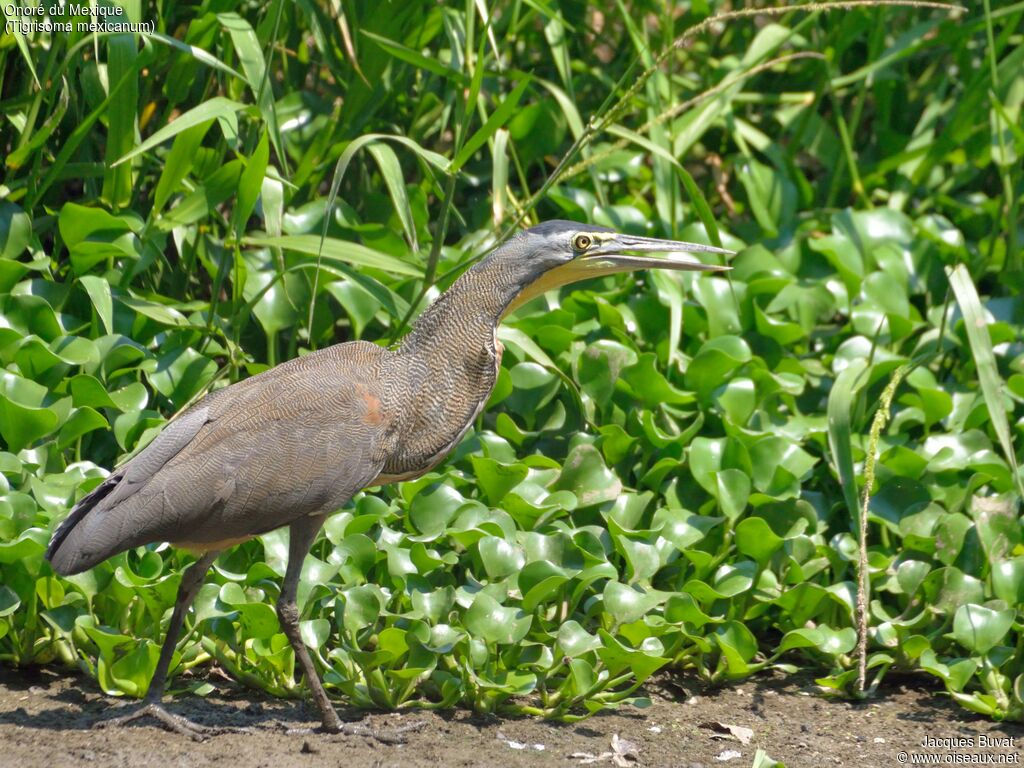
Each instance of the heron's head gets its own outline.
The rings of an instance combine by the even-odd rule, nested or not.
[[[526,230],[505,246],[518,259],[522,276],[522,290],[505,311],[509,312],[538,295],[558,287],[594,277],[651,268],[687,271],[727,271],[729,266],[702,263],[692,258],[679,258],[679,254],[705,253],[727,255],[734,252],[707,245],[624,234],[607,227],[553,219]],[[673,254],[667,258],[637,255],[648,253]]]

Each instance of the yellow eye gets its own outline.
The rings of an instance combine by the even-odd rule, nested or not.
[[[583,251],[589,248],[592,244],[593,240],[589,235],[584,234],[580,234],[575,236],[572,243],[574,250]]]

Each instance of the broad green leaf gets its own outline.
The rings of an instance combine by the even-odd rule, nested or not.
[[[1011,609],[998,611],[974,604],[966,604],[959,607],[954,615],[953,626],[953,637],[963,646],[972,653],[985,655],[1001,642],[1011,628],[1016,617],[1016,611]]]

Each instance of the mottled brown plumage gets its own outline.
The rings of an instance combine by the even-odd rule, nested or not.
[[[210,564],[222,549],[278,527],[291,526],[289,561],[277,610],[281,623],[299,658],[328,731],[341,728],[299,634],[295,597],[302,561],[325,518],[365,487],[416,477],[431,469],[459,442],[485,404],[495,382],[502,352],[495,335],[499,322],[516,301],[540,291],[592,276],[649,267],[712,271],[723,267],[620,255],[622,250],[721,251],[710,247],[619,235],[608,229],[569,222],[548,222],[518,235],[467,271],[421,315],[411,332],[394,351],[363,341],[341,344],[301,357],[211,394],[171,422],[153,442],[81,500],[54,533],[46,555],[56,572],[66,575],[80,572],[119,552],[153,542],[168,541],[203,553],[183,578],[158,666],[141,713],[154,715],[171,727],[198,737],[202,729],[166,712],[160,704],[166,675],[185,614]]]

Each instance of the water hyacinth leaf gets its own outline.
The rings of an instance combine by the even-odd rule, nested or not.
[[[523,553],[515,546],[503,538],[491,536],[485,536],[479,540],[477,544],[484,568],[489,579],[496,580],[509,576],[519,571],[524,564],[525,560]]]
[[[598,631],[602,645],[597,651],[598,655],[608,668],[611,675],[617,675],[626,670],[632,671],[638,683],[642,683],[659,669],[669,663],[670,659],[663,656],[664,646],[657,638],[649,637],[637,647],[632,647],[620,641],[604,630]]]
[[[68,201],[61,209],[58,219],[58,227],[65,246],[69,252],[73,268],[77,274],[82,275],[94,265],[106,259],[127,257],[138,258],[138,243],[133,234],[142,228],[142,221],[134,214],[112,215],[102,208],[85,206]]]
[[[490,503],[498,504],[510,490],[514,488],[528,476],[529,468],[522,464],[504,464],[493,459],[484,457],[472,456],[470,460],[473,466],[475,476]]]
[[[749,477],[738,469],[725,469],[715,473],[715,495],[719,503],[719,508],[724,515],[731,520],[736,520],[742,513],[745,508],[750,495],[751,485]]]
[[[997,611],[978,604],[966,604],[960,606],[955,613],[953,623],[953,638],[970,652],[983,655],[987,654],[1006,637],[1016,617],[1016,611],[1012,609]]]
[[[777,551],[783,546],[783,539],[777,536],[765,520],[758,517],[752,517],[743,520],[738,523],[735,530],[736,544],[739,552],[753,558],[762,565]]]
[[[1024,557],[1017,557],[1012,559],[993,563],[991,576],[994,594],[999,599],[1004,601],[1011,606],[1016,606],[1024,602]]]
[[[805,647],[812,647],[824,654],[833,657],[848,653],[855,647],[857,638],[855,630],[850,626],[837,631],[825,624],[814,628],[800,628],[788,632],[780,644],[777,650],[782,651]]]
[[[953,613],[965,604],[980,603],[984,600],[984,585],[979,579],[964,573],[956,567],[949,566],[933,570],[926,578],[922,586],[929,603],[935,610],[944,613]]]
[[[743,623],[736,621],[728,621],[716,627],[712,636],[721,652],[727,672],[730,677],[744,676],[748,673],[750,664],[758,650],[758,644],[756,639],[750,631]]]
[[[372,585],[364,585],[350,588],[341,593],[341,599],[343,603],[343,625],[346,630],[352,632],[374,624],[378,619],[382,606],[379,588]]]
[[[756,406],[756,385],[752,379],[744,377],[739,377],[727,383],[724,387],[716,389],[715,400],[731,423],[738,426],[745,425],[753,413]]]
[[[989,561],[995,563],[1002,561],[1016,552],[1021,545],[1023,536],[1019,521],[1016,501],[1009,497],[989,497],[975,496],[970,509],[975,522],[975,528]]]
[[[513,607],[504,607],[484,591],[476,595],[471,606],[464,616],[465,626],[473,635],[489,643],[510,644],[519,642],[529,631],[533,617]]]
[[[6,585],[0,585],[0,617],[9,616],[20,607],[21,601],[17,594]]]
[[[706,401],[714,390],[722,384],[729,374],[751,359],[751,350],[744,340],[736,336],[727,335],[714,338],[705,343],[686,369],[685,380],[687,388],[695,391],[702,400]]]
[[[569,580],[565,570],[544,561],[534,561],[524,567],[518,577],[519,590],[523,594],[522,605],[523,611],[532,612],[545,602],[551,600]]]
[[[86,434],[95,430],[110,428],[107,421],[99,412],[87,406],[80,408],[76,408],[61,427],[58,440],[58,446],[63,447],[70,445]]]
[[[0,260],[12,260],[18,258],[29,245],[32,230],[30,218],[24,209],[9,201],[0,201]]]
[[[651,407],[655,407],[662,403],[676,405],[681,405],[693,403],[695,399],[691,393],[681,391],[672,386],[663,374],[656,368],[656,356],[651,353],[646,353],[639,356],[635,363],[624,368],[621,373],[621,378],[630,388],[634,395],[646,405]]]
[[[560,624],[557,635],[559,647],[565,655],[571,657],[576,657],[595,650],[601,646],[600,638],[587,632],[575,619]]]
[[[9,450],[18,451],[33,444],[39,439],[53,431],[58,426],[59,418],[53,409],[27,406],[17,402],[7,395],[0,393],[0,433]]]
[[[92,275],[84,275],[78,280],[86,290],[102,324],[107,333],[113,333],[113,304],[110,285],[105,279]]]
[[[180,347],[167,350],[158,358],[156,369],[147,373],[147,377],[152,386],[161,394],[180,406],[188,401],[212,379],[217,369],[217,363],[189,347]]]
[[[605,606],[617,623],[631,623],[638,620],[650,611],[667,600],[670,594],[656,590],[645,590],[639,587],[629,586],[616,582],[609,581],[606,585],[603,594]]]
[[[691,595],[684,592],[669,597],[665,605],[664,614],[665,620],[670,623],[687,623],[698,628],[721,620],[704,613]]]
[[[422,536],[426,538],[435,538],[444,532],[446,526],[456,513],[465,500],[457,490],[447,485],[440,484],[436,486],[420,491],[414,498],[410,506],[409,519]]]
[[[300,621],[299,625],[301,634],[304,644],[311,648],[318,649],[323,647],[326,643],[330,634],[330,623],[325,619],[317,619]]]
[[[582,507],[591,506],[616,499],[622,491],[622,484],[618,477],[606,467],[599,451],[593,445],[581,444],[573,449],[566,458],[562,472],[556,484],[556,489],[572,491]]]
[[[435,624],[441,624],[453,607],[455,602],[455,590],[450,585],[430,591],[421,591],[417,589],[412,590],[410,595],[413,606],[421,614]]]

